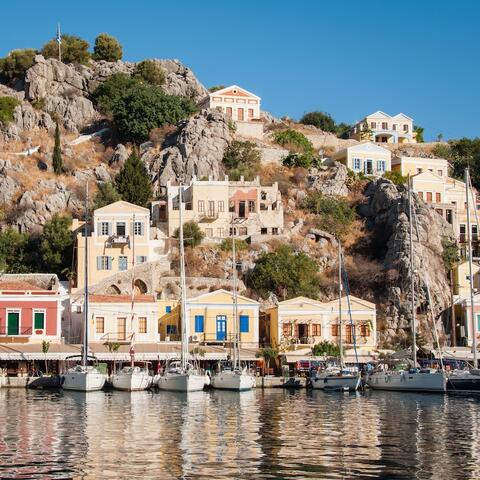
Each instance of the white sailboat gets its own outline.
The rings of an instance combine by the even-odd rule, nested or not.
[[[158,377],[157,385],[160,390],[189,392],[203,390],[206,383],[206,376],[203,375],[188,362],[189,354],[189,320],[186,314],[186,289],[184,248],[183,225],[183,187],[180,183],[179,190],[179,239],[180,261],[180,277],[181,299],[181,322],[182,326],[181,345],[181,360],[170,364],[162,375]]]
[[[62,376],[62,385],[63,389],[87,392],[101,390],[105,383],[105,375],[101,374],[95,367],[88,365],[88,219],[88,184],[87,182],[86,191],[85,214],[84,236],[85,238],[85,274],[84,297],[84,330],[82,350],[81,364],[70,369]]]
[[[338,271],[339,299],[339,337],[340,359],[340,366],[331,366],[320,372],[312,379],[312,385],[313,389],[330,390],[356,391],[359,387],[361,380],[360,374],[358,370],[354,371],[345,368],[343,352],[343,341],[342,300],[343,287],[342,272],[342,253],[340,241],[338,242],[338,259],[339,267]],[[350,304],[347,289],[347,303]]]
[[[245,391],[250,390],[256,385],[255,377],[249,373],[246,367],[242,369],[240,363],[239,330],[237,283],[236,253],[235,238],[235,228],[232,226],[232,241],[233,281],[233,291],[232,295],[233,305],[233,363],[231,367],[225,367],[214,375],[211,380],[211,386],[216,389],[224,390]]]
[[[448,378],[447,389],[452,392],[463,393],[480,393],[480,371],[478,368],[477,332],[477,326],[474,302],[474,284],[472,258],[472,240],[470,219],[471,184],[469,168],[465,168],[466,197],[467,217],[467,253],[469,265],[470,310],[470,324],[472,335],[473,368],[466,370],[455,370],[449,374]],[[477,228],[478,230],[478,219],[474,201],[473,211],[475,212]]]
[[[131,365],[123,367],[120,371],[115,373],[112,377],[112,384],[114,389],[126,391],[135,391],[144,390],[152,386],[153,378],[149,373],[148,364],[143,367],[135,366],[134,355],[134,345],[135,333],[132,334],[130,342]],[[131,287],[132,291],[131,314],[131,331],[133,332],[135,293],[135,215],[133,215],[132,222],[133,227],[132,232],[132,280]]]
[[[408,199],[410,234],[410,257],[411,279],[411,295],[412,299],[411,304],[412,326],[412,356],[414,368],[396,371],[380,371],[370,374],[367,381],[369,387],[373,389],[382,390],[405,391],[428,392],[438,392],[442,393],[446,391],[446,376],[443,370],[443,362],[441,371],[429,368],[423,369],[417,368],[416,327],[416,310],[414,280],[413,231],[414,213],[412,208],[411,189],[410,177],[408,183]]]

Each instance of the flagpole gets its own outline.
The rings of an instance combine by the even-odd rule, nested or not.
[[[61,36],[60,23],[58,23],[57,26],[57,33],[56,40],[58,44],[58,58],[60,62],[62,61],[61,56]]]

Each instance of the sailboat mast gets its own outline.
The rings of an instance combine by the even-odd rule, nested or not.
[[[418,366],[417,365],[416,319],[415,289],[414,276],[414,259],[413,252],[414,254],[413,241],[413,215],[411,190],[411,179],[409,174],[408,179],[408,197],[409,219],[409,226],[410,240],[409,244],[410,250],[410,258],[411,280],[411,306],[412,324],[411,322],[412,330],[412,355],[414,367]]]
[[[133,326],[134,322],[134,314],[135,292],[135,271],[134,273],[135,265],[135,214],[133,214],[132,221],[132,273],[131,296],[131,340],[130,338],[131,349],[133,348],[134,340],[134,330]],[[134,358],[131,352],[131,366],[134,367]]]
[[[342,295],[343,291],[342,272],[342,252],[340,240],[338,240],[338,283],[339,305],[339,338],[340,360],[340,365],[342,369],[344,365],[343,346],[343,333],[342,328],[343,330],[342,311]]]
[[[181,322],[182,326],[181,347],[181,364],[183,369],[186,369],[188,357],[188,333],[189,329],[187,325],[188,321],[186,313],[186,292],[185,269],[184,246],[183,223],[183,186],[180,182],[179,191],[179,240],[180,262],[180,277],[181,299]]]
[[[82,360],[82,366],[86,367],[88,362],[88,313],[89,307],[88,300],[88,272],[89,274],[88,265],[88,226],[89,218],[88,203],[89,199],[88,182],[86,184],[85,211],[85,215],[84,232],[85,241],[84,276],[85,276],[84,283],[84,333],[83,337]]]
[[[234,339],[233,348],[233,366],[235,370],[240,363],[239,358],[238,331],[239,331],[238,324],[238,309],[237,286],[237,280],[236,257],[235,227],[232,223],[232,264],[233,272],[232,270],[233,282],[233,293],[232,297],[233,301],[233,341]]]
[[[467,221],[467,252],[469,268],[470,305],[472,341],[472,347],[474,368],[478,368],[477,339],[477,325],[475,320],[473,275],[472,258],[472,241],[471,236],[470,213],[470,194],[469,196],[470,179],[469,168],[465,168],[466,199]]]

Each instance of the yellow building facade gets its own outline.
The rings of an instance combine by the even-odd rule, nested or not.
[[[94,211],[87,239],[84,235],[84,228],[78,220],[74,220],[72,228],[76,233],[76,288],[83,288],[85,281],[85,245],[88,244],[89,284],[95,284],[117,273],[129,270],[135,265],[160,259],[165,256],[165,239],[160,230],[150,226],[150,210],[124,201],[118,201]]]
[[[357,173],[362,173],[366,175],[381,176],[386,172],[391,170],[391,152],[387,149],[370,142],[366,142],[343,149],[332,156],[332,159],[344,164],[347,168]]]
[[[341,302],[342,314],[342,321],[340,326],[339,299],[324,303],[302,296],[281,302],[277,306],[267,309],[263,318],[262,332],[265,336],[265,343],[272,345],[282,345],[286,347],[293,344],[311,346],[322,341],[327,341],[338,344],[340,339],[340,328],[342,328],[343,344],[347,347],[353,345],[355,334],[357,346],[376,348],[376,306],[372,303],[350,295],[350,311],[353,324],[353,329],[350,320],[347,297],[343,297]]]
[[[187,299],[186,310],[186,316],[189,322],[189,335],[191,343],[208,344],[228,344],[232,342],[235,329],[235,323],[233,301],[233,293],[223,289],[219,289],[196,297]],[[244,348],[257,348],[259,341],[259,303],[254,300],[237,294],[237,323],[239,330],[240,346]],[[179,334],[181,333],[181,315],[180,308],[177,304],[169,314],[165,314],[160,320],[163,341],[165,338],[167,326]]]

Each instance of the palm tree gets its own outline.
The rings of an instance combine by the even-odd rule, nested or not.
[[[267,372],[269,371],[270,361],[275,359],[278,358],[279,353],[278,348],[274,347],[263,347],[257,355],[257,357],[263,358],[264,362],[266,366]],[[264,372],[264,377],[265,375],[265,370]]]
[[[43,340],[42,343],[42,351],[45,357],[44,362],[45,360],[45,371],[46,375],[48,375],[48,371],[47,354],[49,350],[50,346],[50,342],[45,340]]]

